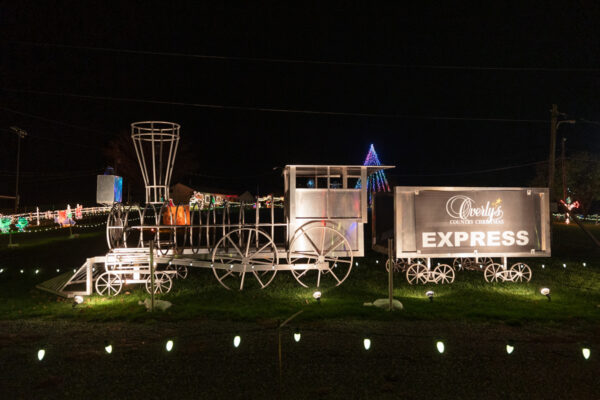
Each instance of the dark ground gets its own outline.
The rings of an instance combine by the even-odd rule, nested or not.
[[[453,322],[409,321],[398,323],[356,321],[327,321],[300,325],[303,333],[300,343],[293,342],[291,329],[283,330],[283,387],[281,397],[298,399],[401,398],[454,399],[459,398],[526,399],[598,399],[598,375],[600,364],[594,350],[600,346],[600,331],[597,325],[529,325],[514,327],[501,324]],[[72,321],[29,321],[4,321],[0,323],[0,391],[12,398],[228,398],[274,398],[278,397],[277,336],[274,321],[260,324],[198,320],[170,323],[84,323]],[[591,359],[585,361],[581,354],[581,341],[593,338]],[[438,355],[434,344],[437,339],[445,340],[446,352]],[[511,356],[505,353],[506,338],[513,338],[515,349]],[[170,354],[164,350],[164,343],[169,338],[175,338],[175,348]],[[45,359],[40,363],[35,355],[43,342],[47,351]],[[105,339],[112,340],[114,348],[112,356],[103,352]],[[367,353],[361,342],[366,334],[370,336],[373,345]],[[231,343],[236,333],[243,338],[237,350]]]

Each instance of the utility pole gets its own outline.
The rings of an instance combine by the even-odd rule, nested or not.
[[[556,140],[557,124],[558,115],[559,115],[558,109],[556,104],[553,104],[551,111],[551,129],[549,161],[548,172],[548,185],[550,193],[552,193],[553,181],[554,181],[555,165]],[[550,195],[550,199],[552,199],[552,195]]]
[[[562,180],[562,184],[563,194],[562,198],[566,203],[567,195],[566,180],[565,159],[565,146],[566,138],[563,137],[561,142],[562,142],[561,158]]]
[[[22,129],[15,126],[11,126],[10,129],[17,134],[18,138],[17,155],[16,178],[15,199],[15,210],[14,208],[15,215],[18,211],[19,203],[19,185],[20,163],[20,147],[21,139],[27,136],[27,132]]]

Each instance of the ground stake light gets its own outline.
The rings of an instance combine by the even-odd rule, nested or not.
[[[437,349],[440,354],[443,354],[445,350],[445,346],[443,342],[441,341],[437,341],[436,346]]]
[[[586,347],[582,348],[582,354],[585,360],[589,359],[589,358],[591,354],[591,350],[588,348],[584,348]]]
[[[319,303],[320,303],[321,295],[322,295],[320,291],[315,291],[313,294],[313,298]]]
[[[549,288],[542,288],[540,291],[540,293],[548,298],[548,301],[551,301],[550,290]]]
[[[434,291],[427,291],[426,294],[427,297],[429,298],[430,302],[433,302],[434,295],[435,295]]]
[[[511,355],[514,350],[514,346],[510,344],[507,344],[506,346],[506,350],[507,354]]]

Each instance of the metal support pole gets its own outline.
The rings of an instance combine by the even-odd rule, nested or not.
[[[20,164],[20,152],[21,134],[18,133],[17,159],[16,177],[15,198],[15,207],[14,212],[16,213],[18,212],[19,202],[19,186]]]
[[[389,307],[389,311],[393,311],[393,276],[394,258],[393,239],[389,238],[388,241],[388,285]]]
[[[154,310],[155,294],[155,287],[154,266],[154,258],[153,254],[154,250],[154,240],[151,240],[149,244],[149,252],[150,268],[151,290],[151,312],[155,311]]]
[[[566,138],[563,137],[561,142],[562,150],[561,148],[561,153],[562,185],[562,200],[566,202],[567,195],[566,182],[565,158],[565,146]]]
[[[93,268],[93,263],[89,260],[91,259],[87,259],[86,268],[86,295],[90,295],[92,294]]]

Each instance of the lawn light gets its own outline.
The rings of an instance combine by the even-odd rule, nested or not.
[[[543,268],[541,269],[545,269],[545,265],[543,263],[541,267]]]
[[[514,347],[512,343],[510,342],[506,344],[506,350],[507,354],[511,355],[514,350]]]
[[[39,361],[42,361],[45,356],[45,349],[39,349],[37,353],[37,357]]]
[[[365,349],[366,350],[368,351],[369,350],[371,346],[371,342],[370,338],[365,338],[363,341],[363,345]]]
[[[2,268],[0,268],[0,273],[3,273],[4,271],[4,269]]]
[[[166,343],[165,348],[167,352],[168,352],[172,351],[174,344],[173,340],[168,340]]]
[[[584,262],[582,263],[583,267],[586,267],[586,262]]]
[[[379,264],[379,260],[376,260],[376,264]]]
[[[542,288],[540,291],[540,293],[548,298],[548,301],[551,301],[550,290],[549,288]]]
[[[105,341],[105,344],[104,349],[107,354],[111,354],[113,349],[112,344],[107,341]]]
[[[566,263],[563,263],[563,268],[566,268]]]
[[[56,271],[57,273],[60,272],[60,269],[57,268]]]
[[[237,348],[238,348],[241,342],[241,337],[238,335],[237,334],[234,338],[233,343],[234,347]]]
[[[73,308],[75,308],[78,304],[82,304],[84,300],[82,296],[78,295],[77,294],[74,298]]]
[[[24,272],[23,268],[22,270],[21,268],[20,273],[23,274]]]
[[[293,333],[293,337],[295,341],[295,342],[299,342],[301,338],[301,334],[298,328],[297,328],[294,334]]]
[[[319,303],[320,303],[321,295],[322,295],[320,291],[315,291],[313,294],[313,298]]]
[[[434,291],[430,291],[432,290],[426,292],[426,296],[429,298],[430,302],[433,302],[434,295],[435,295]]]
[[[583,348],[582,349],[582,354],[585,360],[589,359],[589,358],[591,354],[591,350],[589,348],[585,347]]]
[[[35,274],[39,274],[39,269],[36,269],[35,272]]]
[[[355,266],[358,266],[358,262],[355,262]]]
[[[443,341],[437,341],[436,343],[436,347],[439,353],[442,354],[443,354],[445,350],[445,346]]]

